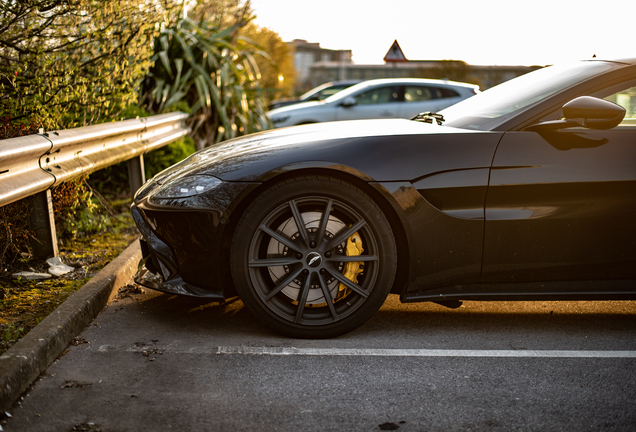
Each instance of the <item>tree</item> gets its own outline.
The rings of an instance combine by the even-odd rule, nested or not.
[[[243,17],[247,15],[252,15],[251,4],[251,0],[185,0],[185,13],[180,14],[179,18],[187,17],[196,22],[214,22],[218,27],[225,28],[234,24]],[[175,21],[170,24],[174,25]]]
[[[258,56],[255,58],[261,73],[261,87],[267,91],[266,96],[270,100],[293,96],[294,85],[296,74],[296,70],[294,64],[293,49],[283,41],[277,33],[268,28],[260,27],[253,23],[250,23],[241,30],[240,34],[248,38],[253,41],[267,53],[269,57]]]
[[[6,0],[0,6],[0,116],[9,117],[15,122],[36,122],[48,129],[75,127],[117,117],[126,106],[136,102],[136,86],[149,69],[152,52],[151,38],[158,30],[157,24],[166,10],[170,10],[171,1],[166,1],[163,6],[146,0]]]

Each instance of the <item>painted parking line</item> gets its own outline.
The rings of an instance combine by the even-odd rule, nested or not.
[[[312,348],[278,347],[230,346],[209,346],[185,348],[181,348],[172,344],[165,346],[155,343],[147,345],[135,345],[131,346],[113,345],[103,345],[98,347],[97,352],[129,352],[149,354],[161,354],[165,353],[205,355],[217,354],[222,355],[260,355],[283,356],[373,356],[396,357],[494,357],[577,358],[636,358],[636,351],[594,351],[572,350],[459,350],[427,349],[384,349],[362,348]]]
[[[216,354],[235,355],[275,355],[282,356],[286,355],[305,356],[374,356],[397,357],[530,357],[553,358],[636,358],[636,351],[586,351],[564,350],[453,350],[431,349],[361,349],[319,348],[269,347],[235,346],[219,346]]]

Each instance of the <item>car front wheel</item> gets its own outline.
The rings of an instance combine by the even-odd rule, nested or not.
[[[273,186],[265,191],[250,204],[238,224],[231,249],[231,268],[238,293],[248,308],[264,322],[275,330],[288,336],[308,338],[325,338],[340,335],[359,327],[378,310],[389,293],[396,270],[397,261],[395,241],[388,221],[376,203],[359,189],[347,183],[327,177],[307,177],[289,180]]]

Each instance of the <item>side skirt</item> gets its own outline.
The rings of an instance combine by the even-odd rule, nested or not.
[[[401,294],[401,302],[405,303],[429,301],[439,302],[464,300],[481,301],[539,301],[562,300],[636,300],[636,280],[601,280],[599,281],[566,281],[544,282],[502,283],[482,283],[457,285],[413,292],[409,292]]]

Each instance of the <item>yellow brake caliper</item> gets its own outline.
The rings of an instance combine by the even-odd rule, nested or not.
[[[362,240],[359,234],[356,232],[348,238],[346,246],[346,256],[360,256],[364,250]],[[343,274],[346,278],[357,284],[358,275],[364,271],[364,263],[360,261],[358,262],[349,262],[345,263]],[[339,290],[337,298],[340,298],[344,296],[350,291],[344,284],[340,283],[339,286]]]

